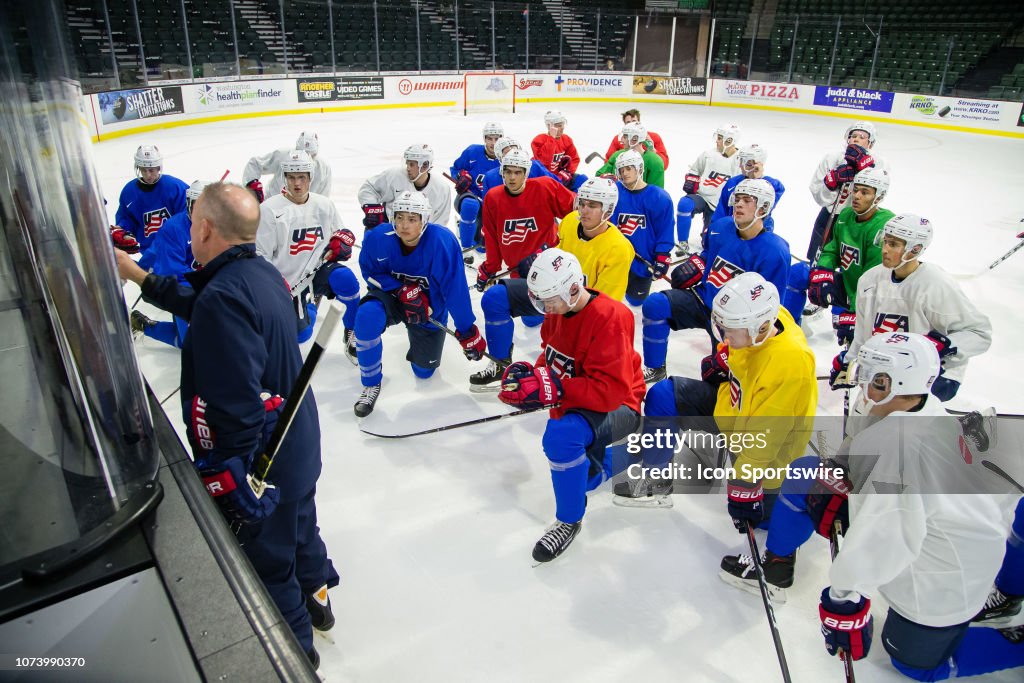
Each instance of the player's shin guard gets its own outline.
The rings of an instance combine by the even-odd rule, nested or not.
[[[803,311],[807,301],[807,290],[809,283],[809,276],[810,268],[809,264],[802,261],[798,261],[790,266],[786,288],[782,303],[794,318],[796,325],[800,324]]]
[[[506,288],[502,285],[497,285],[489,288],[484,294],[481,300],[481,306],[485,320],[485,335],[489,352],[494,357],[500,359],[506,359],[510,358],[514,329],[514,325],[511,313],[509,299]]]
[[[542,324],[544,319],[544,315],[538,315],[534,316],[532,315],[530,316],[522,316],[521,320],[524,326],[531,328],[536,327]]]
[[[420,379],[427,379],[431,377],[435,372],[436,368],[426,368],[419,366],[414,363],[410,363],[413,372],[416,377]]]
[[[459,212],[459,230],[460,244],[464,249],[473,246],[475,242],[477,228],[476,224],[481,205],[480,200],[475,197],[469,196],[465,196],[460,203]]]
[[[806,495],[802,494],[787,493],[783,492],[778,498],[772,510],[769,525],[769,531],[765,547],[776,555],[787,556],[792,554],[814,534],[813,522],[807,512],[804,502]]]
[[[655,292],[649,296],[642,306],[642,327],[644,366],[648,368],[663,368],[666,364],[667,350],[670,328],[667,321],[671,314],[671,308],[668,298],[660,292]]]
[[[666,379],[653,384],[648,390],[644,400],[644,415],[651,417],[665,417],[678,415],[675,399],[675,389],[672,379]]]
[[[556,517],[560,522],[575,523],[582,519],[586,505],[586,495],[590,462],[585,451],[594,438],[593,430],[582,416],[573,413],[569,413],[559,419],[549,419],[543,438],[543,448],[549,462],[556,503]]]
[[[688,195],[681,198],[677,204],[677,220],[676,224],[677,238],[677,242],[688,242],[690,234],[694,204],[693,200]]]
[[[1023,497],[1016,507],[1015,517],[1006,546],[1006,550],[1002,566],[994,584],[1005,594],[1019,596],[1024,594],[1024,499]]]
[[[939,681],[947,679],[981,675],[1024,666],[1024,643],[1015,643],[1005,637],[999,629],[974,627],[968,629],[953,655],[933,668],[918,668],[910,666],[894,656],[890,656],[893,666],[908,678],[920,681]]]
[[[367,387],[381,384],[383,376],[382,371],[382,345],[381,336],[386,327],[386,315],[384,307],[380,301],[371,298],[366,300],[358,306],[354,324],[357,354],[359,365],[362,385]]]
[[[331,290],[343,305],[345,309],[342,319],[344,329],[352,329],[355,324],[360,295],[360,285],[353,271],[347,267],[342,266],[334,269],[329,276],[329,285]]]

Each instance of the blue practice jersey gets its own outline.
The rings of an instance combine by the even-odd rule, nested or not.
[[[458,240],[452,232],[440,225],[428,223],[416,247],[407,254],[392,225],[387,223],[366,232],[359,258],[360,269],[367,284],[390,293],[407,284],[418,284],[423,287],[429,300],[433,318],[444,325],[450,312],[458,331],[467,332],[475,322],[461,249]]]
[[[188,187],[184,182],[172,176],[163,174],[153,186],[144,185],[137,180],[132,180],[125,185],[120,194],[119,205],[115,218],[115,223],[133,234],[139,243],[141,250],[147,250],[156,234],[171,216],[187,211],[185,193]]]
[[[457,179],[461,171],[466,170],[473,179],[474,183],[471,191],[476,196],[482,199],[483,195],[482,186],[484,175],[489,171],[499,168],[500,164],[498,159],[487,156],[485,145],[475,144],[467,147],[451,167],[450,172],[451,177]]]
[[[733,212],[729,200],[737,185],[746,178],[743,174],[732,177],[723,185],[717,207],[710,220],[709,224],[714,222],[721,218],[732,216]],[[775,202],[772,210],[777,207],[785,191],[784,185],[778,180],[768,176],[762,178],[770,183],[775,191]],[[774,221],[770,213],[763,221],[765,229],[770,232],[774,232]]]
[[[502,185],[503,183],[499,167],[487,172],[484,176],[482,184],[482,196],[486,196],[487,192],[491,189]],[[534,158],[531,162],[531,168],[527,178],[534,178],[544,176],[550,177],[561,183],[560,179],[552,173]]]
[[[669,194],[663,189],[654,185],[648,185],[640,191],[631,191],[624,187],[620,182],[616,182],[619,196],[615,211],[610,219],[630,241],[637,255],[652,264],[657,253],[669,253],[675,242],[675,207]],[[650,269],[635,258],[630,271],[639,276],[650,276]]]
[[[176,214],[169,219],[155,236],[147,253],[153,272],[159,275],[175,276],[181,284],[187,284],[184,275],[195,270],[194,257],[191,248],[191,238],[190,233],[191,221],[187,211]]]
[[[755,239],[741,240],[731,216],[710,224],[707,231],[707,247],[701,254],[706,264],[704,279],[697,290],[710,311],[716,294],[730,279],[743,272],[756,272],[776,286],[781,300],[786,290],[791,259],[790,248],[786,240],[774,233],[763,230]]]

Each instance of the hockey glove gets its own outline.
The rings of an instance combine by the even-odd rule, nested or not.
[[[831,191],[835,191],[842,185],[852,182],[857,172],[855,168],[846,163],[827,172],[823,180],[825,187]]]
[[[489,282],[491,282],[494,278],[495,274],[487,270],[486,263],[482,263],[478,268],[476,284],[475,286],[478,291],[483,292],[486,288]]]
[[[351,257],[354,243],[355,243],[355,235],[349,229],[343,228],[335,231],[331,236],[328,244],[324,251],[323,260],[328,261],[346,261]]]
[[[874,166],[875,162],[873,158],[865,148],[851,143],[847,148],[845,154],[845,158],[848,165],[853,168],[855,173]]]
[[[698,285],[702,281],[706,267],[705,260],[698,254],[691,254],[688,259],[674,269],[671,274],[671,283],[673,288],[680,289],[689,289]]]
[[[700,180],[700,175],[687,173],[685,177],[683,186],[684,194],[690,195],[698,192]]]
[[[840,534],[845,535],[849,526],[848,503],[848,495],[851,488],[851,484],[844,471],[841,476],[832,476],[819,478],[812,484],[806,497],[806,506],[808,514],[813,523],[817,532],[824,537],[829,539],[834,523],[838,520],[840,524]],[[843,470],[834,460],[829,460],[822,464],[830,471]]]
[[[406,321],[410,325],[423,324],[427,323],[430,316],[429,298],[420,285],[416,284],[405,284],[398,292],[398,299]]]
[[[455,334],[460,344],[467,359],[471,361],[477,361],[481,359],[486,348],[486,342],[480,334],[477,325],[473,324],[469,330],[464,333],[457,330]]]
[[[363,204],[361,208],[364,214],[363,224],[365,229],[369,230],[381,224],[386,222],[387,218],[383,204]]]
[[[565,155],[563,155],[558,161],[554,173],[562,182],[564,185],[569,186],[575,174],[570,170],[571,158]]]
[[[935,380],[931,388],[932,395],[936,396],[940,401],[945,402],[951,400],[957,393],[960,386],[960,382],[956,380],[950,379],[944,376],[940,367],[940,375]]]
[[[870,612],[870,600],[862,596],[855,602],[833,600],[829,594],[830,588],[826,587],[822,592],[820,600],[819,613],[822,624],[821,630],[825,640],[825,646],[830,655],[835,656],[842,650],[844,656],[849,656],[854,662],[868,655],[873,634],[873,618]]]
[[[954,347],[949,337],[935,330],[931,330],[924,336],[935,345],[940,359],[945,359],[946,357],[957,353],[957,347]]]
[[[542,244],[535,252],[526,256],[517,264],[516,269],[517,273],[520,277],[525,279],[529,274],[530,269],[535,261],[538,255],[548,248],[546,244]]]
[[[657,279],[665,276],[668,271],[670,264],[670,258],[668,253],[657,253],[653,263],[652,276]]]
[[[263,203],[265,198],[264,189],[260,180],[257,178],[251,180],[246,183],[245,187],[253,193],[259,203]]]
[[[728,380],[730,371],[728,363],[729,351],[728,343],[719,343],[715,352],[705,357],[701,362],[701,374],[703,381],[711,383],[716,385]]]
[[[847,351],[843,350],[833,358],[832,367],[829,380],[831,389],[835,390],[853,388],[854,385],[848,376],[849,368],[849,364],[846,359]]]
[[[843,312],[833,316],[833,326],[836,332],[837,341],[840,346],[847,347],[852,343],[855,335],[856,313],[848,311]]]
[[[130,232],[118,226],[110,226],[110,233],[113,244],[116,248],[129,254],[138,254],[140,251],[140,246],[135,236]]]
[[[808,299],[814,304],[821,307],[827,307],[833,305],[836,288],[836,271],[820,268],[814,268],[810,271],[808,291]]]
[[[465,170],[461,170],[455,180],[455,187],[457,194],[461,195],[462,194],[471,193],[474,185],[473,177]]]
[[[561,400],[563,391],[559,378],[551,373],[547,367],[533,367],[529,362],[515,362],[505,369],[498,398],[506,404],[527,409],[536,409],[553,406]]]
[[[727,486],[728,512],[736,529],[741,533],[745,533],[747,525],[755,527],[764,520],[764,495],[763,488],[760,482],[752,483],[736,479],[728,481]]]

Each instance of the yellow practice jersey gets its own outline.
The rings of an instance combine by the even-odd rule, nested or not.
[[[579,260],[589,288],[599,291],[613,299],[619,301],[623,299],[626,291],[628,274],[635,252],[629,240],[613,225],[609,223],[606,231],[591,239],[582,239],[578,211],[573,211],[564,218],[559,227],[559,248],[574,254]]]
[[[749,481],[754,478],[744,475],[750,467],[784,468],[795,459],[803,455],[811,436],[817,403],[817,385],[815,373],[815,359],[803,332],[785,308],[780,308],[778,320],[783,330],[759,346],[729,350],[730,379],[719,387],[714,415],[722,433],[752,434],[741,446],[732,448],[737,477]],[[766,476],[763,480],[764,488],[776,488],[781,485],[782,477]],[[738,442],[738,436],[729,438]]]

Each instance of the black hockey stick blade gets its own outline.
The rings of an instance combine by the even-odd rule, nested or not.
[[[1022,494],[1024,494],[1024,487],[1007,473],[1002,468],[988,460],[982,460],[982,465],[1014,486]]]
[[[381,434],[369,431],[360,427],[360,431],[368,435],[380,438],[393,439],[400,439],[440,432],[500,420],[507,418],[541,411],[549,409],[549,407],[536,408],[522,409],[508,413],[480,418],[410,433],[400,434]]]
[[[791,683],[792,681],[781,640],[770,595],[768,591],[765,575],[752,525],[747,522],[746,527],[747,537],[751,552],[752,559],[756,572],[762,598],[772,635],[784,683]]]
[[[606,162],[606,158],[597,152],[591,152],[585,159],[586,164],[592,163],[594,159],[601,159],[602,162]]]
[[[440,330],[451,336],[461,343],[456,333],[452,330],[433,318],[429,318],[428,321]],[[485,351],[483,351],[482,356],[498,364],[500,361]]]

